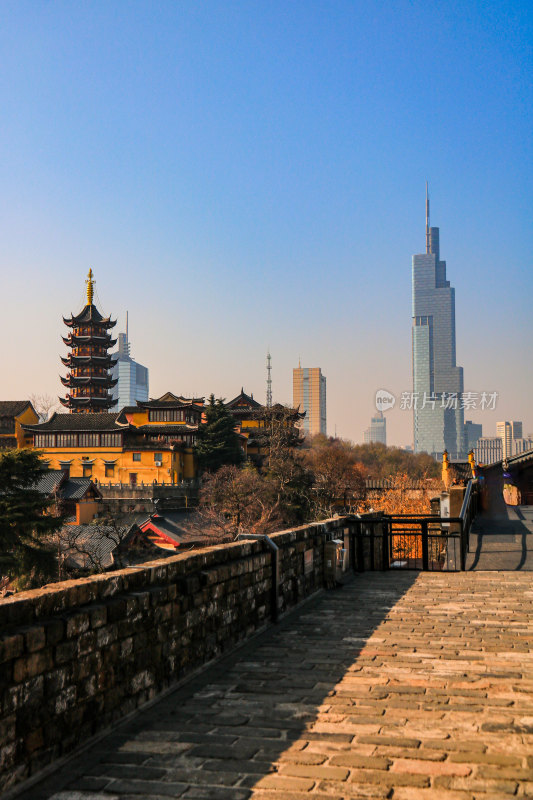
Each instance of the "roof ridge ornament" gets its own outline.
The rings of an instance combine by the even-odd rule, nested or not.
[[[86,281],[87,287],[87,305],[93,305],[94,284],[92,268],[89,269],[88,277]]]

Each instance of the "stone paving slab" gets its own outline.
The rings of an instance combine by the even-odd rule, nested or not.
[[[533,571],[533,506],[506,507],[502,502],[503,509],[496,512],[483,512],[475,519],[470,537],[470,551],[467,556],[466,570],[523,571]]]
[[[364,798],[392,798],[396,800],[488,800],[533,797],[533,575],[529,573],[374,573],[359,576],[342,588],[320,595],[275,627],[121,726],[23,795],[28,800],[128,800],[181,798],[188,800],[354,800]]]

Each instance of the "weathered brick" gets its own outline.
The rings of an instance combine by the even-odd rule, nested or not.
[[[24,639],[22,634],[18,633],[4,636],[5,637],[0,638],[0,663],[6,662],[19,656],[23,653],[24,647]]]
[[[68,616],[66,619],[66,635],[67,639],[79,636],[82,633],[89,629],[90,623],[89,612],[79,612]]]
[[[349,774],[349,770],[345,768],[335,766],[323,765],[316,766],[312,765],[282,764],[280,768],[280,775],[305,778],[309,778],[317,780],[326,780],[345,781]]]
[[[107,622],[107,607],[104,605],[99,605],[91,607],[90,612],[90,624],[93,629],[96,629],[104,626]]]
[[[25,633],[24,638],[25,648],[27,652],[34,652],[43,649],[46,644],[46,634],[43,626],[37,626],[29,628]]]
[[[443,775],[469,776],[473,770],[469,765],[447,762],[442,762],[411,759],[395,759],[390,772],[399,773],[418,774],[432,776]]]
[[[382,757],[366,756],[355,753],[345,753],[331,757],[328,763],[335,765],[344,766],[352,768],[363,768],[383,770],[387,770],[392,762],[390,759]]]
[[[26,681],[27,679],[43,673],[51,669],[53,665],[52,655],[49,650],[36,652],[20,658],[15,661],[13,669],[13,678],[16,683]]]

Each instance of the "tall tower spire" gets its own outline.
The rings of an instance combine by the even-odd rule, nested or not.
[[[431,252],[430,229],[430,207],[428,189],[428,183],[426,180],[426,254],[429,254]]]
[[[267,383],[266,400],[266,404],[267,408],[272,408],[272,390],[271,367],[271,356],[268,348],[267,357]]]
[[[93,277],[92,268],[90,268],[86,282],[87,286],[87,305],[92,305],[93,301],[93,292],[94,282]]]

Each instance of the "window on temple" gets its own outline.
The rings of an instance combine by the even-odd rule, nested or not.
[[[99,434],[95,433],[80,433],[79,436],[79,447],[98,447],[100,438]]]
[[[133,455],[133,461],[136,462],[140,462],[141,460],[141,453],[138,453],[134,452]]]
[[[115,469],[115,465],[113,464],[106,464],[105,467],[105,477],[114,477]]]
[[[57,447],[78,447],[78,434],[59,433],[57,436]]]
[[[107,433],[105,434],[101,434],[101,445],[108,447],[120,447],[122,443],[121,438],[121,434],[117,433]]]
[[[155,409],[149,411],[149,421],[154,422],[169,422],[184,421],[184,411],[177,409],[160,409],[154,410]]]
[[[92,464],[83,464],[82,467],[82,473],[83,477],[88,478],[92,477]]]

